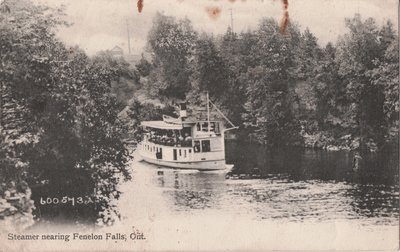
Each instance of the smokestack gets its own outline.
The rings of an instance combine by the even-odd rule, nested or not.
[[[186,104],[187,103],[180,103],[180,118],[185,119],[187,117]]]

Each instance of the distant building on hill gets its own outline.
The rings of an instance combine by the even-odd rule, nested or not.
[[[117,46],[116,46],[110,50],[111,55],[115,57],[123,57],[123,49],[121,47]]]

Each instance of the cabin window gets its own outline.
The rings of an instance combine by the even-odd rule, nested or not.
[[[211,122],[210,125],[210,131],[217,133],[215,134],[220,134],[220,130],[219,123],[217,122]]]
[[[156,150],[157,150],[156,154],[156,158],[158,159],[162,159],[162,148],[158,148],[157,146]]]
[[[188,150],[190,155],[191,152],[191,149]]]
[[[220,129],[220,125],[217,121],[217,123],[215,123],[215,128],[214,132],[217,134],[221,134]]]
[[[204,132],[207,132],[208,130],[208,122],[203,122],[201,126],[202,129],[200,129]]]
[[[182,156],[182,153],[180,148],[179,151],[179,156]]]
[[[210,131],[215,132],[215,127],[216,123],[214,122],[210,122]]]
[[[192,131],[191,127],[185,127],[183,128],[183,132],[182,137],[183,135],[186,139],[187,136],[191,136],[192,135]]]
[[[210,140],[203,140],[202,143],[202,152],[208,152],[212,151],[210,149]]]
[[[188,157],[187,156],[187,150],[184,150],[184,158]]]
[[[195,154],[196,152],[200,152],[200,141],[194,141],[194,150]]]
[[[201,131],[201,128],[199,123],[196,124],[197,131]]]
[[[177,150],[175,149],[173,149],[173,160],[177,160]]]

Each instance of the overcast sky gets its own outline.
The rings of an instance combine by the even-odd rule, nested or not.
[[[144,7],[141,14],[137,9],[137,0],[38,0],[53,5],[65,4],[66,8],[67,20],[73,23],[72,27],[59,30],[59,37],[69,45],[78,45],[91,55],[100,50],[106,50],[118,45],[128,52],[127,41],[127,22],[131,38],[131,45],[132,53],[139,54],[145,45],[147,33],[151,27],[154,15],[159,12],[179,18],[188,17],[197,31],[218,34],[224,33],[231,22],[230,9],[232,9],[235,32],[256,28],[260,18],[269,17],[279,21],[283,15],[283,5],[281,0],[174,0],[144,0]],[[344,25],[344,18],[353,16],[358,11],[363,18],[374,17],[379,25],[389,19],[397,26],[398,8],[398,0],[288,0],[289,4],[288,10],[290,19],[299,23],[302,29],[309,28],[317,37],[321,46],[330,41],[335,42],[338,36],[346,31]],[[211,8],[218,7],[221,11],[218,18],[212,19],[205,9]]]

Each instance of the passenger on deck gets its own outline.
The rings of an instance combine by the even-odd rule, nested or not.
[[[184,145],[188,147],[191,147],[192,145],[192,137],[188,135],[190,134],[186,133],[185,134],[185,140]]]
[[[178,137],[178,141],[177,145],[179,146],[183,146],[184,145],[184,141],[183,143],[184,139],[181,135]]]
[[[195,141],[194,148],[194,152],[200,152],[200,142],[199,141]]]
[[[167,145],[170,146],[174,146],[174,142],[172,138],[169,138],[167,141]]]

